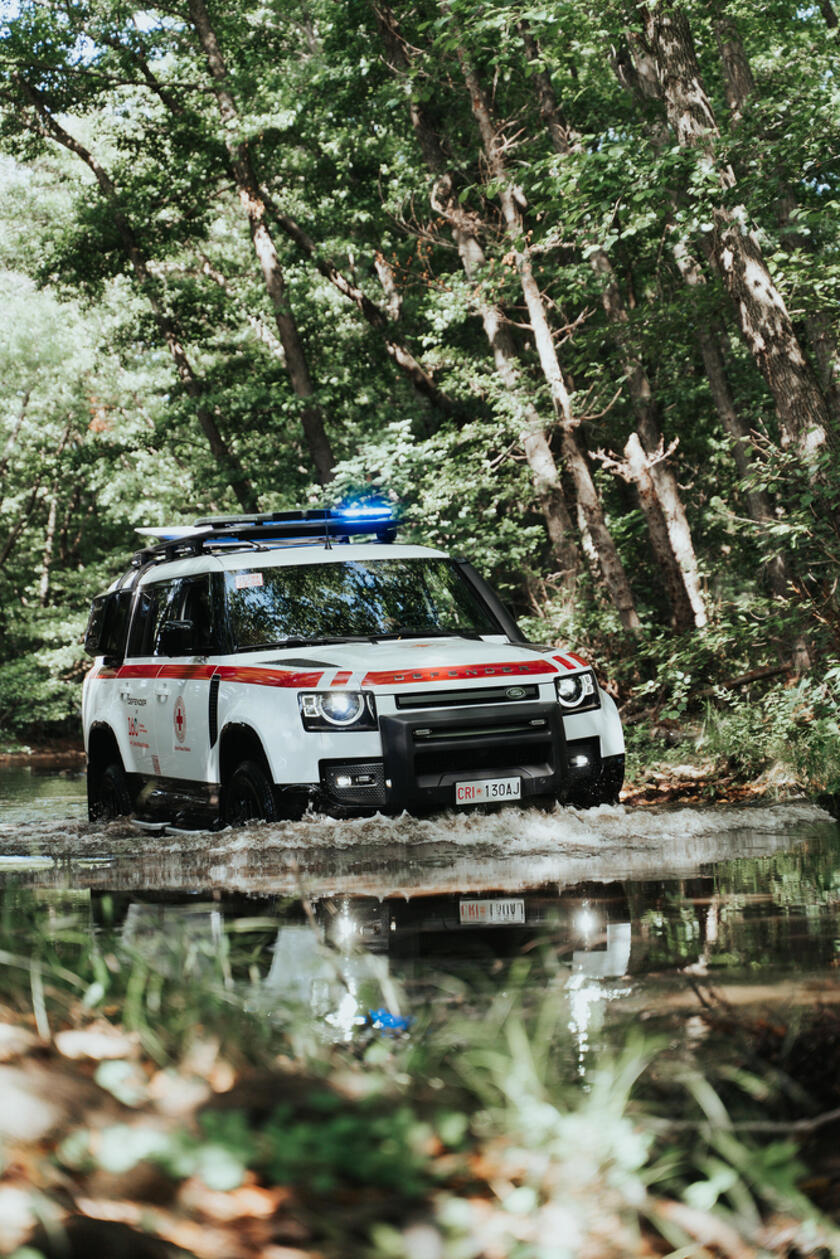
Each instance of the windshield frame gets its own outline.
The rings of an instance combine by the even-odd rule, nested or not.
[[[235,569],[228,569],[222,574],[225,632],[228,650],[235,654],[350,642],[389,642],[427,637],[459,636],[480,640],[481,636],[508,635],[491,603],[464,571],[461,563],[446,556],[417,557],[396,555],[392,557],[358,557],[304,565],[263,565],[258,562]],[[434,625],[361,630],[356,626],[348,625],[346,634],[335,632],[320,635],[296,633],[296,627],[290,625],[288,635],[257,643],[239,642],[236,609],[232,605],[233,582],[236,577],[259,572],[265,575],[294,570],[349,568],[356,567],[374,569],[397,564],[443,567],[449,570],[448,590],[461,592],[459,618],[463,619],[465,610],[469,611],[470,625]]]

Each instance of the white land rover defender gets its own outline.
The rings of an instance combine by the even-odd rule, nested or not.
[[[338,816],[550,798],[579,805],[617,802],[624,772],[624,741],[616,707],[579,655],[526,642],[504,604],[470,564],[433,549],[395,544],[396,522],[388,509],[367,505],[354,508],[201,519],[191,528],[140,531],[164,540],[135,554],[130,570],[93,602],[84,646],[96,659],[84,683],[83,708],[90,817],[95,820],[133,813],[138,820],[190,826],[297,817],[310,805]]]

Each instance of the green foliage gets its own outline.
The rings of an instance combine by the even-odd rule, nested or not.
[[[236,504],[225,468],[211,453],[197,415],[203,406],[241,461],[264,510],[377,491],[395,496],[405,508],[408,538],[464,553],[495,580],[534,639],[577,647],[615,681],[621,700],[666,722],[692,721],[707,700],[729,721],[727,681],[776,661],[806,636],[818,678],[839,648],[837,470],[829,456],[816,478],[792,448],[782,450],[771,396],[737,330],[727,292],[703,259],[722,194],[713,172],[665,132],[662,105],[629,89],[632,49],[621,5],[453,4],[445,16],[432,0],[396,12],[398,57],[369,5],[222,6],[211,12],[252,170],[272,200],[267,217],[337,463],[334,483],[318,487],[301,425],[301,406],[277,343],[275,318],[231,171],[209,69],[185,4],[134,11],[110,0],[23,2],[5,15],[0,32],[0,290],[8,332],[0,351],[0,459],[9,454],[0,492],[0,722],[6,736],[33,737],[69,729],[78,701],[78,635],[88,600],[125,565],[135,525],[184,520]],[[824,384],[838,337],[838,168],[823,139],[837,131],[836,42],[818,6],[724,4],[756,79],[739,119],[730,119],[720,45],[709,6],[685,4],[720,134],[719,154],[736,172],[738,211],[756,234]],[[572,598],[562,584],[522,445],[533,405],[561,463],[561,445],[500,206],[504,178],[484,163],[461,61],[493,87],[492,106],[522,208],[524,229],[586,449],[619,456],[637,421],[627,385],[629,358],[644,363],[683,498],[711,615],[707,629],[676,636],[664,583],[636,497],[620,478],[596,466],[595,481],[644,626],[638,641],[624,636],[596,565],[587,565]],[[414,390],[386,351],[383,337],[281,230],[284,214],[297,219],[326,259],[383,311],[396,298],[386,331],[417,357],[452,404],[446,411]],[[696,330],[711,329],[722,351],[732,404],[754,443],[745,480],[715,410]],[[486,260],[467,277],[442,205],[442,160],[457,204],[477,232]],[[834,743],[828,711],[793,739],[796,764],[815,783]],[[517,356],[517,385],[499,375],[480,317],[487,306],[503,309]],[[745,717],[760,766],[785,719],[763,711]],[[602,306],[604,276],[591,263],[608,256],[626,309],[620,333]],[[560,153],[546,126],[540,73],[547,73],[569,143]],[[47,114],[90,151],[114,192],[46,127]],[[701,286],[686,286],[672,257],[674,241],[685,240],[703,273]],[[762,570],[784,552],[793,586],[770,597]],[[184,344],[197,384],[188,388],[165,343],[172,333]],[[428,160],[412,101],[439,142],[443,159]],[[755,489],[770,495],[770,517],[757,525],[748,512]],[[132,264],[125,223],[145,260],[145,279]],[[525,55],[522,19],[538,45],[536,58]],[[387,263],[394,291],[380,282]]]
[[[835,662],[830,665],[822,682],[810,677],[794,686],[772,688],[748,705],[730,703],[708,708],[699,745],[702,751],[725,762],[742,780],[756,777],[775,764],[789,767],[811,790],[835,793],[840,789],[840,699],[837,687],[840,670]]]

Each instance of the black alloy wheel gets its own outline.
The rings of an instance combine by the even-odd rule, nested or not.
[[[625,763],[624,754],[603,759],[600,773],[595,777],[575,785],[564,802],[578,808],[589,808],[604,804],[616,806],[619,802],[619,794],[624,781]]]
[[[107,821],[128,815],[132,812],[133,804],[127,776],[120,762],[112,761],[104,766],[98,773],[91,771],[95,774],[89,799],[89,820],[94,821]]]
[[[262,766],[254,761],[243,761],[236,768],[223,788],[222,799],[222,818],[225,825],[238,826],[253,820],[277,821],[279,816],[271,783]]]

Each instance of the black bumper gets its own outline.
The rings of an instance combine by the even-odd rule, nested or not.
[[[569,773],[561,714],[554,703],[518,705],[509,704],[443,711],[416,711],[380,716],[383,760],[320,762],[321,796],[325,807],[350,812],[378,809],[390,812],[417,811],[455,805],[455,783],[519,777],[522,800],[540,796],[564,798],[568,787]]]

